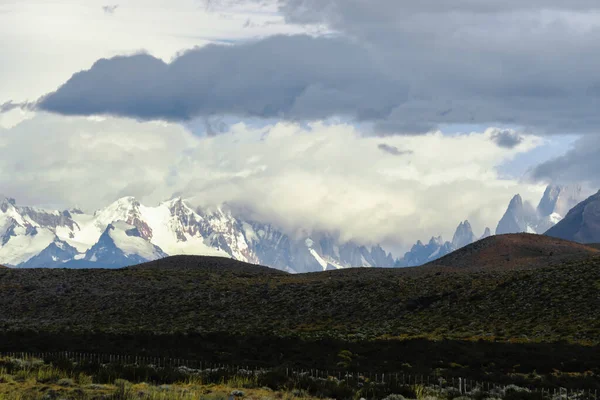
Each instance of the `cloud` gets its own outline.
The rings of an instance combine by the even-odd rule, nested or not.
[[[513,148],[517,146],[522,143],[524,139],[519,133],[512,130],[508,130],[498,130],[491,135],[491,140],[501,147],[508,148]]]
[[[4,154],[0,163],[0,185],[5,193],[25,204],[75,205],[94,208],[114,200],[116,196],[130,189],[139,196],[152,197],[163,197],[169,188],[165,181],[169,166],[193,141],[192,135],[182,127],[161,123],[140,123],[130,120],[68,118],[38,114],[7,129],[0,128],[0,150]]]
[[[147,119],[185,120],[194,117],[218,114],[279,118],[292,121],[311,121],[340,115],[373,122],[376,132],[386,134],[428,132],[450,124],[510,125],[525,128],[537,133],[592,133],[600,123],[597,67],[600,63],[600,22],[592,11],[600,9],[596,1],[549,2],[540,0],[479,2],[468,0],[441,3],[437,1],[410,2],[393,0],[281,0],[280,9],[290,23],[324,27],[331,34],[314,37],[300,36],[280,36],[232,45],[210,46],[189,51],[169,64],[161,63],[149,56],[122,57],[99,61],[89,70],[78,73],[56,91],[42,100],[41,109],[71,115],[108,114]]]
[[[0,114],[7,113],[14,110],[19,109],[23,111],[33,111],[35,108],[35,103],[27,102],[14,102],[10,100],[0,104]]]
[[[600,176],[597,171],[600,171],[600,137],[593,135],[587,135],[578,139],[565,154],[542,163],[538,165],[530,171],[529,178],[539,181],[562,183],[571,183],[576,182],[581,183],[589,187],[594,192],[600,188]]]
[[[104,5],[102,8],[104,12],[105,13],[110,15],[114,14],[116,10],[119,6],[120,5],[117,4],[113,5]]]
[[[415,153],[411,150],[400,150],[398,147],[389,145],[384,143],[380,143],[377,147],[384,152],[385,152],[392,155],[399,156],[404,155],[411,154]]]
[[[155,204],[179,192],[195,204],[208,207],[226,202],[257,220],[273,223],[291,234],[301,229],[339,230],[344,238],[367,243],[383,241],[405,246],[441,233],[450,238],[459,221],[469,218],[476,231],[496,224],[514,193],[520,193],[527,199],[538,200],[543,189],[540,185],[500,179],[495,167],[536,147],[540,140],[526,135],[522,144],[514,149],[500,148],[489,139],[494,130],[477,133],[447,136],[439,132],[418,136],[396,136],[385,138],[390,149],[428,149],[399,157],[382,155],[379,137],[366,137],[349,124],[308,124],[278,123],[261,128],[252,128],[241,123],[231,125],[227,132],[214,136],[196,136],[178,124],[136,121],[122,118],[95,119],[38,114],[10,129],[0,130],[0,186],[6,195],[16,198],[19,203],[43,206],[65,207],[77,205],[91,211],[125,195],[137,196],[144,204]]]
[[[39,109],[69,115],[107,114],[147,119],[188,120],[194,117],[229,114],[266,118],[275,117],[293,120],[314,120],[336,115],[347,115],[360,119],[383,117],[406,98],[406,86],[383,73],[376,64],[368,62],[368,50],[341,39],[314,38],[307,36],[275,36],[263,40],[233,46],[223,45],[211,45],[186,52],[169,64],[146,54],[99,60],[88,70],[76,74],[55,92],[43,97],[39,103]]]

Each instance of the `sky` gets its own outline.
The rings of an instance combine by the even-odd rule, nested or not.
[[[78,207],[92,211],[126,195],[151,205],[180,194],[196,206],[211,207],[226,203],[255,219],[275,224],[285,231],[338,230],[343,239],[404,249],[416,241],[440,234],[449,240],[459,222],[468,218],[478,236],[487,225],[492,231],[516,192],[536,204],[548,183],[580,184],[592,191],[600,188],[600,137],[597,130],[600,114],[600,5],[597,1],[509,0],[406,1],[400,0],[137,0],[0,0],[0,192],[23,204],[53,208]]]

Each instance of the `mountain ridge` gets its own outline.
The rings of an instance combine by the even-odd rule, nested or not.
[[[600,243],[600,190],[596,193],[589,197],[571,209],[565,218],[548,230],[544,235],[585,243]]]
[[[99,266],[113,265],[117,267],[134,264],[170,254],[189,254],[223,256],[258,264],[266,264],[291,272],[303,272],[359,266],[366,267],[379,267],[392,266],[395,260],[378,245],[368,247],[350,242],[341,242],[338,236],[325,232],[313,232],[308,236],[297,238],[288,235],[272,225],[244,219],[235,215],[228,208],[218,207],[212,210],[193,209],[179,196],[153,207],[145,206],[132,196],[119,199],[92,214],[86,214],[79,210],[49,211],[16,205],[15,199],[5,199],[0,205],[0,262],[23,268],[91,265],[97,261]],[[106,228],[120,221],[135,228],[140,239],[147,242],[146,247],[155,250],[127,256],[114,251],[122,245],[106,237]],[[119,235],[122,241],[131,242],[127,235]],[[140,241],[136,251],[141,252],[143,247]],[[94,246],[94,254],[89,253]]]

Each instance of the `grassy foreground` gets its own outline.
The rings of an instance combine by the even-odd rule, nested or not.
[[[132,382],[115,377],[111,372],[91,375],[79,371],[72,365],[67,368],[63,366],[37,359],[18,359],[5,357],[0,359],[0,400],[51,399],[112,399],[117,400],[140,399],[154,400],[189,399],[218,400],[232,398],[259,399],[314,399],[303,390],[274,390],[267,387],[259,387],[254,379],[241,377],[222,379],[218,382],[204,382],[202,377],[191,374],[177,382],[167,384],[142,382]]]
[[[224,370],[196,370],[185,367],[171,369],[134,365],[129,366],[104,364],[93,365],[75,364],[67,360],[47,361],[32,358],[26,359],[3,357],[0,361],[0,400],[39,400],[66,399],[91,400],[97,399],[116,400],[163,400],[180,399],[221,400],[262,399],[266,400],[321,399],[448,400],[527,400],[566,400],[570,398],[581,400],[597,400],[597,391],[583,390],[532,390],[514,385],[493,385],[463,381],[455,386],[441,379],[430,384],[413,384],[385,382],[381,375],[379,381],[356,375],[352,377],[318,376],[301,373],[292,376],[274,371],[236,371],[233,375]],[[126,381],[118,376],[134,377]]]

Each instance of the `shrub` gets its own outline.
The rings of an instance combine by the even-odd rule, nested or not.
[[[73,379],[67,378],[62,378],[58,380],[57,384],[60,386],[66,387],[70,387],[75,386],[75,381],[74,383]]]

